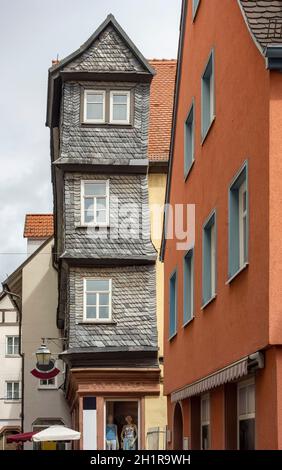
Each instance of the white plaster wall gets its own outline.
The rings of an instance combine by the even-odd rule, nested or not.
[[[10,426],[20,425],[20,418],[21,406],[20,401],[14,402],[6,400],[6,381],[21,381],[21,360],[20,356],[12,357],[6,357],[6,336],[19,336],[19,325],[16,323],[10,324],[2,323],[2,312],[0,312],[1,317],[0,320],[0,432],[3,427]],[[0,310],[5,309],[15,309],[9,297],[5,295],[0,302]],[[5,317],[9,322],[16,320],[16,311],[11,312],[6,312]]]
[[[63,391],[58,389],[42,390],[38,389],[39,381],[29,373],[35,366],[36,359],[35,354],[36,349],[40,346],[42,337],[51,337],[58,338],[60,333],[56,326],[56,316],[58,296],[57,295],[57,273],[52,264],[51,250],[53,243],[53,239],[47,245],[43,246],[36,256],[23,268],[23,296],[22,319],[22,342],[25,361],[24,372],[24,432],[32,431],[32,425],[35,420],[39,418],[55,418],[62,419],[65,424],[70,426],[70,418],[68,406],[64,397]],[[48,342],[49,348],[54,355],[58,354],[62,349],[62,341]],[[58,386],[62,385],[63,375],[59,373],[58,380]],[[32,444],[28,442],[25,446],[26,449],[32,448]]]

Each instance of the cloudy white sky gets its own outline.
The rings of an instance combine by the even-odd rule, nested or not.
[[[0,262],[0,283],[25,259],[26,241],[22,238],[25,213],[43,213],[52,212],[52,195],[50,179],[49,132],[45,125],[47,82],[47,71],[53,58],[62,58],[78,48],[94,31],[111,11],[129,36],[147,58],[176,58],[177,49],[181,0],[16,0],[0,0],[0,70]]]

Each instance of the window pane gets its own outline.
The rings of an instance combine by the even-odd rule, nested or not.
[[[248,386],[247,403],[247,412],[250,413],[255,413],[255,386],[256,385],[252,384]]]
[[[206,399],[202,399],[201,404],[201,418],[203,422],[205,422],[209,421],[209,400],[208,398]]]
[[[243,256],[244,262],[248,261],[247,260],[247,221],[246,216],[244,216],[243,221],[243,251],[244,249]]]
[[[8,399],[12,399],[12,384],[13,383],[9,382],[7,384],[7,397]]]
[[[84,192],[85,196],[97,196],[106,195],[106,183],[104,182],[95,183],[89,182],[85,183],[84,184]]]
[[[93,212],[85,212],[84,215],[84,222],[87,223],[93,223],[94,221],[94,216]]]
[[[102,209],[103,210],[107,209],[106,208],[106,198],[97,198],[96,207],[98,211]]]
[[[246,400],[246,388],[240,388],[239,391],[239,416],[242,415],[246,414],[247,405]]]
[[[99,299],[99,305],[102,306],[108,306],[109,304],[109,294],[100,294]]]
[[[95,294],[87,294],[87,299],[86,299],[88,307],[89,306],[95,306],[97,303],[97,295]]]
[[[127,104],[127,100],[128,96],[127,94],[113,94],[113,103],[116,104]]]
[[[19,383],[15,382],[14,385],[14,399],[19,399]]]
[[[86,316],[89,320],[90,319],[96,318],[96,307],[87,307],[86,310]]]
[[[7,354],[13,354],[13,339],[12,337],[8,337],[7,340]]]
[[[90,291],[95,292],[100,291],[108,291],[109,289],[109,281],[107,280],[88,280],[86,281],[87,291]]]
[[[19,337],[15,337],[14,340],[14,354],[18,354],[19,352]]]
[[[116,121],[126,121],[128,120],[127,113],[127,105],[119,104],[114,104],[113,107],[113,120]]]
[[[88,103],[87,106],[86,118],[89,120],[102,120],[103,118],[103,104],[97,103]]]
[[[100,307],[99,310],[99,318],[101,319],[105,319],[109,318],[109,307]]]
[[[170,337],[176,333],[176,304],[177,300],[176,293],[176,282],[177,284],[176,272],[170,279],[169,289],[170,293],[169,304],[169,333]]]
[[[246,200],[247,194],[245,190],[243,193],[243,210],[245,213],[247,205],[246,202]]]
[[[87,92],[86,96],[87,100],[87,103],[103,103],[103,101],[104,95],[101,93],[91,93]]]
[[[89,211],[94,210],[94,200],[91,196],[91,198],[84,198],[84,207],[85,211]]]
[[[97,212],[97,223],[106,223],[106,211],[102,210],[104,211],[101,211]]]

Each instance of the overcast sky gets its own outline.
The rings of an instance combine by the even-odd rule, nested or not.
[[[118,21],[136,45],[147,58],[176,58],[177,49],[181,0],[16,0],[0,0],[0,184],[0,283],[26,258],[26,241],[22,238],[25,213],[43,213],[52,212],[52,195],[50,179],[49,130],[45,126],[47,83],[47,71],[52,59],[58,55],[62,58],[77,49],[94,31],[109,13],[113,13]]]

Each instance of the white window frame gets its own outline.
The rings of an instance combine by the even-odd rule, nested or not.
[[[17,402],[21,400],[21,390],[20,381],[16,380],[7,380],[5,386],[6,384],[5,397],[5,401],[8,402]],[[19,396],[18,398],[14,398],[14,385],[16,382],[19,386]],[[12,383],[12,398],[8,397],[8,384]]]
[[[208,431],[209,445],[208,450],[210,449],[211,445],[211,438],[210,419],[210,396],[209,394],[205,394],[201,396],[200,416],[201,426],[200,430],[201,434],[201,450],[203,450],[202,431],[202,427],[204,426],[208,426]],[[208,411],[209,417],[208,415],[208,420],[203,420],[202,415],[202,402],[204,401],[208,401]]]
[[[18,343],[18,351],[16,354],[15,352],[11,353],[8,352],[8,338],[13,338],[13,352],[15,348],[15,338],[18,338],[18,342],[19,341],[19,335],[7,335],[6,338],[6,356],[11,357],[19,357],[20,344]]]
[[[247,235],[244,231],[244,221],[245,225],[247,231],[247,219],[248,215],[247,206],[247,189],[246,178],[239,188],[238,192],[239,202],[239,262],[240,268],[244,266],[247,261],[247,255],[245,252],[245,248],[247,241]],[[244,200],[244,193],[246,196],[246,205],[244,210],[243,204]]]
[[[110,278],[96,278],[90,277],[92,278],[84,278],[83,281],[83,321],[86,323],[111,323],[112,321],[112,279]],[[87,282],[88,280],[93,281],[109,281],[109,317],[100,319],[101,318],[93,318],[91,319],[87,318],[87,313],[86,308],[87,304],[86,299],[87,289]],[[107,291],[101,291],[101,293],[105,293]],[[97,294],[100,291],[96,291]]]
[[[130,96],[131,94],[129,90],[111,90],[110,93],[110,123],[113,124],[129,124],[130,122],[130,100],[131,102]],[[127,97],[127,119],[125,120],[114,120],[113,117],[113,95],[126,95]]]
[[[255,384],[255,380],[256,379],[252,378],[251,379],[242,381],[237,383],[237,448],[239,451],[240,447],[240,422],[241,420],[252,419],[256,419],[256,415],[255,411],[251,413],[243,414],[245,415],[240,415],[239,410],[240,403],[239,402],[239,395],[240,389],[253,385],[254,386],[254,390],[255,398],[254,396],[255,402],[255,406],[256,404],[256,395]]]
[[[107,227],[109,226],[109,222],[110,216],[109,218],[110,206],[109,200],[110,188],[110,181],[109,179],[107,180],[82,180],[81,183],[81,225],[83,226],[98,227]],[[94,222],[86,222],[85,219],[85,209],[84,200],[86,196],[85,197],[85,183],[106,183],[106,222],[101,223],[97,223],[96,218],[96,200],[97,196],[93,196],[94,202]]]
[[[38,382],[38,389],[41,390],[56,390],[58,388],[57,381],[57,376],[55,376],[54,379],[54,384],[47,384],[45,385],[41,384],[41,380],[51,380],[49,379],[39,379]]]
[[[86,123],[92,123],[103,124],[105,123],[106,105],[106,91],[104,90],[88,89],[84,89],[84,99],[83,118],[83,122]],[[101,119],[87,119],[87,95],[90,94],[94,94],[102,94],[103,96],[103,118]]]

